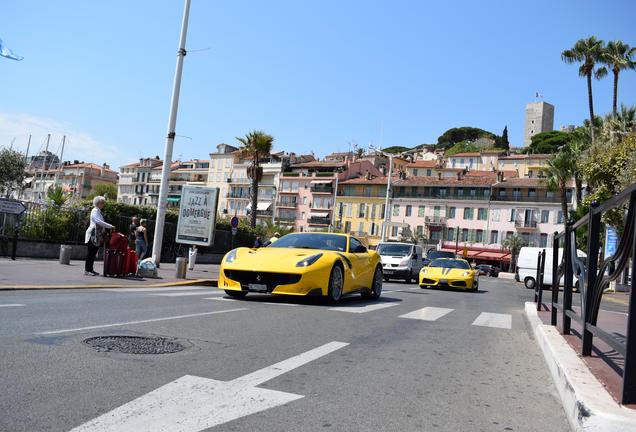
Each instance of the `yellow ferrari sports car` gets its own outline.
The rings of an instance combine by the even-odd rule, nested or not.
[[[333,302],[337,302],[344,294],[361,293],[363,297],[377,299],[381,296],[383,276],[380,258],[376,251],[369,250],[356,238],[347,234],[325,233],[293,233],[284,236],[265,247],[254,249],[244,247],[233,249],[224,256],[221,264],[218,287],[233,297],[242,297],[251,292],[303,296],[314,295],[327,297]]]
[[[447,287],[472,290],[477,292],[479,281],[479,274],[478,270],[474,270],[468,262],[464,259],[446,258],[439,258],[431,261],[428,266],[422,268],[419,277],[419,284],[421,288]]]

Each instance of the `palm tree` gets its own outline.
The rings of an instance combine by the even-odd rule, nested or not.
[[[68,197],[60,186],[55,186],[57,187],[52,187],[48,189],[47,194],[47,198],[49,202],[57,206],[63,206],[68,199]]]
[[[250,223],[251,227],[255,227],[257,218],[258,194],[258,184],[262,178],[262,167],[260,167],[260,159],[269,156],[271,151],[274,138],[262,131],[255,130],[242,137],[236,137],[240,144],[239,150],[241,158],[251,160],[251,164],[248,169],[248,176],[251,180],[251,204]]]
[[[594,122],[593,94],[592,93],[592,78],[593,74],[599,80],[607,74],[607,70],[602,67],[595,70],[595,66],[601,59],[604,47],[604,41],[595,39],[597,38],[592,36],[585,39],[578,40],[572,48],[562,52],[561,57],[564,62],[569,63],[582,63],[579,69],[579,75],[587,78],[588,97],[588,101],[590,116],[590,120]]]
[[[514,272],[516,269],[516,263],[519,251],[525,244],[525,240],[521,236],[517,235],[513,235],[504,239],[502,243],[502,247],[510,251],[511,257],[511,265],[510,272]]]
[[[564,219],[568,217],[567,194],[567,183],[569,179],[573,177],[575,169],[576,160],[572,156],[571,151],[567,148],[563,148],[551,159],[547,163],[545,171],[547,178],[546,180],[548,189],[552,191],[560,191],[561,197],[561,205]]]
[[[609,42],[601,54],[601,62],[605,64],[613,73],[614,77],[613,84],[613,114],[616,115],[617,111],[618,85],[619,75],[622,70],[632,69],[632,70],[636,69],[636,47],[631,47],[627,44],[619,40]]]
[[[572,137],[564,151],[568,151],[572,161],[572,173],[575,183],[575,194],[577,207],[581,206],[582,202],[583,179],[583,175],[579,167],[578,161],[587,154],[591,146],[592,142],[591,138],[593,133],[590,127],[579,127],[572,133]]]

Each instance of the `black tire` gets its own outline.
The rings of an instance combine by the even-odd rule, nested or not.
[[[412,273],[408,273],[410,274],[405,278],[405,283],[408,284],[412,283],[413,279],[414,279]]]
[[[248,292],[246,291],[239,291],[229,290],[225,290],[225,293],[229,296],[235,298],[242,298],[246,296]]]
[[[363,296],[372,299],[376,300],[381,296],[382,288],[382,279],[383,281],[382,271],[380,267],[376,267],[376,268],[372,282],[372,284],[368,291],[363,291]]]
[[[524,280],[524,286],[528,289],[534,289],[536,284],[536,282],[534,278],[530,277],[526,277]]]
[[[333,267],[330,274],[328,289],[328,298],[331,303],[337,303],[342,297],[343,290],[344,286],[344,273],[342,265],[336,263]]]
[[[478,292],[479,286],[479,281],[475,282],[473,287],[472,290],[474,292]]]

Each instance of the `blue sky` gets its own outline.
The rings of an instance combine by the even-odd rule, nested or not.
[[[508,1],[267,1],[192,0],[188,50],[211,49],[188,54],[185,61],[177,134],[191,137],[176,139],[174,158],[206,158],[219,142],[234,143],[234,137],[259,128],[275,136],[277,149],[323,155],[332,151],[348,149],[350,143],[409,146],[433,142],[450,126],[477,126],[498,133],[508,124],[512,145],[521,145],[524,108],[538,90],[556,107],[555,126],[581,123],[587,114],[585,81],[577,76],[577,66],[561,63],[560,52],[582,37],[594,35],[606,40],[619,39],[636,46],[636,3],[629,0],[598,3],[586,0],[538,1],[527,3]],[[68,134],[66,158],[106,162],[117,166],[145,155],[162,155],[183,3],[179,0],[43,1],[5,1],[0,18],[0,39],[24,59],[21,63],[0,58],[3,91],[0,100],[0,145],[8,145],[15,136],[15,146],[25,150],[28,133],[33,133],[32,151],[41,146],[48,130],[53,134],[51,149],[57,150],[62,134]],[[603,113],[611,109],[611,79],[594,82],[596,112]],[[636,105],[636,72],[625,72],[620,80],[620,100]]]

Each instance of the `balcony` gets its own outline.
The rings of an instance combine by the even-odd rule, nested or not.
[[[289,216],[278,216],[276,219],[277,224],[278,223],[282,223],[289,224],[295,223],[296,219],[295,217]]]
[[[493,194],[492,201],[517,202],[544,203],[559,203],[561,199],[559,196],[549,197],[544,196],[540,197],[535,195],[531,196],[519,194],[502,194]],[[568,202],[571,202],[571,198],[568,198]]]
[[[244,194],[232,192],[228,192],[226,195],[226,198],[235,199],[250,199],[250,195],[248,194]]]
[[[319,225],[326,226],[330,225],[331,221],[331,217],[321,217],[313,216],[308,219],[309,226],[310,225]]]
[[[515,227],[517,230],[524,231],[532,231],[537,229],[537,221],[535,220],[515,220]]]
[[[426,216],[425,219],[425,223],[428,225],[436,225],[442,226],[446,225],[446,218],[442,216]]]
[[[311,193],[314,194],[329,194],[333,195],[334,190],[332,185],[331,184],[327,185],[323,185],[322,184],[318,185],[312,185],[310,188]]]
[[[420,198],[437,200],[441,199],[450,200],[471,200],[488,201],[491,195],[481,193],[472,195],[470,194],[461,194],[463,195],[455,194],[420,194],[398,193],[394,193],[392,198]]]
[[[298,190],[279,190],[279,193],[282,194],[298,194]]]
[[[295,208],[298,206],[298,202],[296,201],[279,201],[276,203],[276,207],[289,208]]]

